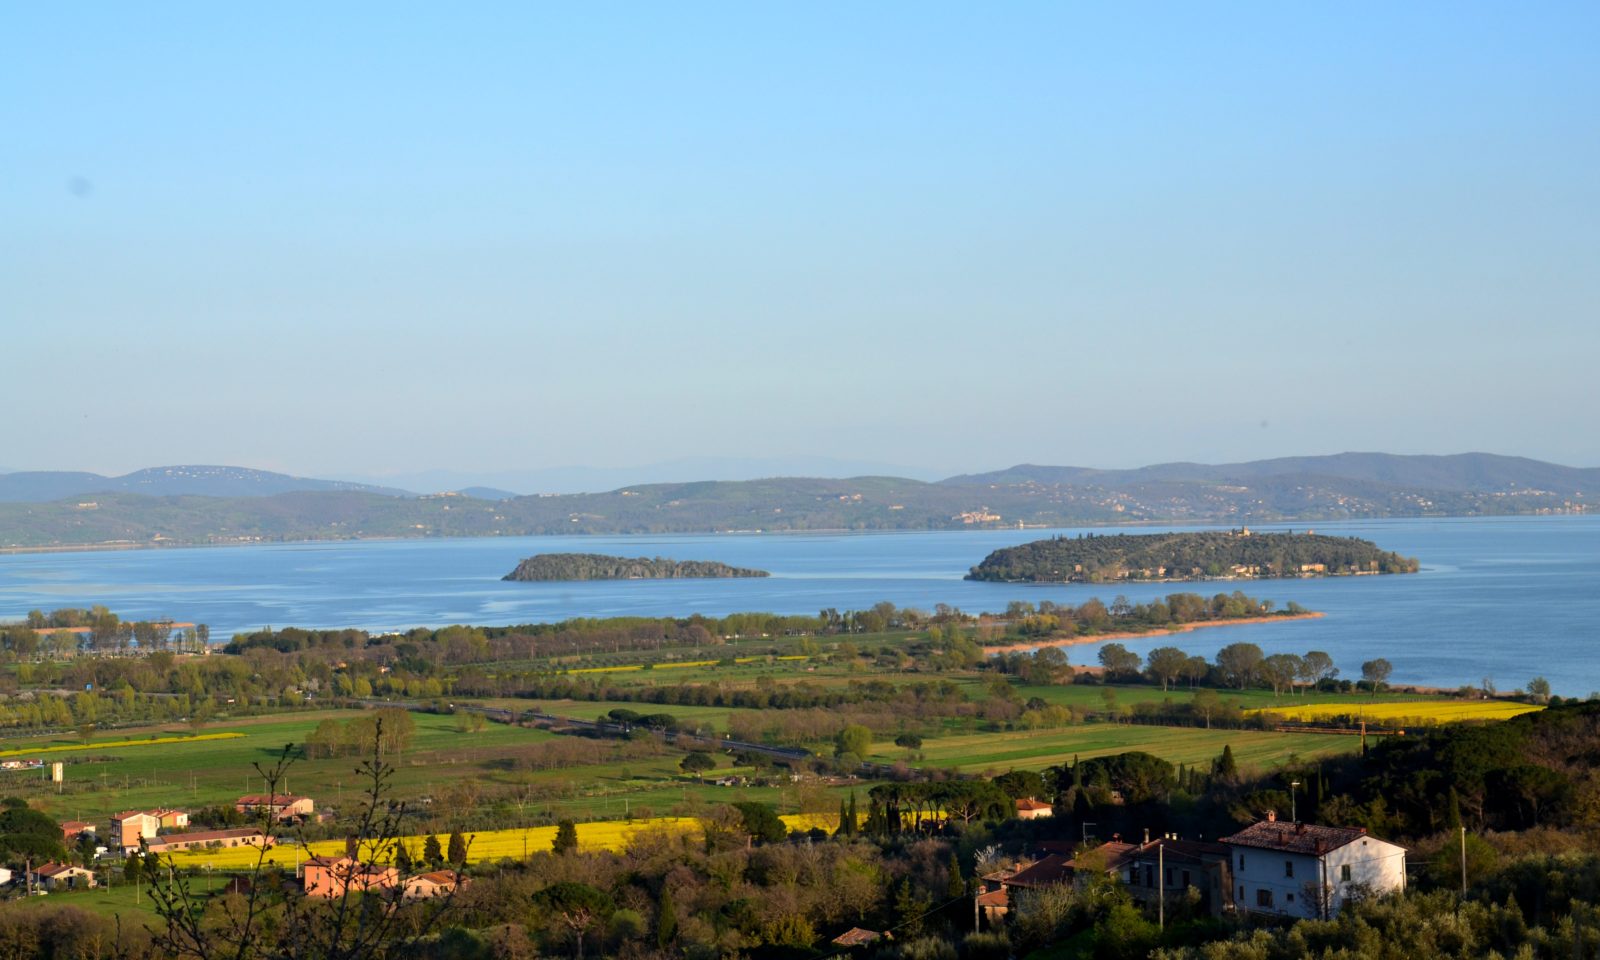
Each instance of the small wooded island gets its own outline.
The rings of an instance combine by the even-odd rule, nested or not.
[[[605,555],[576,553],[553,553],[533,556],[522,560],[513,571],[501,579],[508,581],[558,581],[703,578],[749,578],[770,576],[766,571],[733,567],[723,563],[708,561],[676,561],[665,558],[628,558]]]
[[[965,576],[969,580],[1012,582],[1090,582],[1292,578],[1417,572],[1418,560],[1379,549],[1371,540],[1289,532],[1256,533],[1245,528],[1236,530],[1138,535],[1123,534],[1052,538],[994,551]]]

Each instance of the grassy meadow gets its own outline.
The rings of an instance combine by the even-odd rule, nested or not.
[[[1087,724],[1055,730],[978,733],[942,737],[925,742],[919,763],[978,774],[997,774],[1012,770],[1037,770],[1064,762],[1133,751],[1147,752],[1174,764],[1207,765],[1230,745],[1240,766],[1270,769],[1294,757],[1304,760],[1357,750],[1358,738],[1331,735],[1113,724]],[[906,759],[907,752],[880,742],[872,759],[887,763]]]

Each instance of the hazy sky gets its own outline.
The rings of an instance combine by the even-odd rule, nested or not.
[[[1600,464],[1600,55],[1600,3],[898,4],[371,4],[8,4],[0,14],[0,315],[5,373],[0,466],[118,471],[174,462],[232,463],[308,474],[635,464],[688,456],[824,456],[972,470],[1023,461],[1109,466],[1359,450],[1516,453],[1585,466]]]

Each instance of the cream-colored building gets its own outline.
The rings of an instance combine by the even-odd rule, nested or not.
[[[252,794],[240,797],[235,804],[236,813],[251,814],[269,812],[273,820],[287,820],[308,817],[314,812],[314,802],[312,798],[287,794]]]

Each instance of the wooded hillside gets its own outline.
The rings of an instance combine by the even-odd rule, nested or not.
[[[585,553],[539,554],[526,559],[502,579],[509,581],[553,581],[698,578],[741,578],[770,576],[766,571],[734,567],[715,561],[676,561],[665,558],[627,558]]]
[[[1225,577],[1268,578],[1403,573],[1416,572],[1417,560],[1382,550],[1369,540],[1304,533],[1257,533],[1242,529],[1193,533],[1064,537],[1042,540],[994,551],[970,572],[966,579],[991,581],[1092,582],[1123,580],[1175,580]]]

